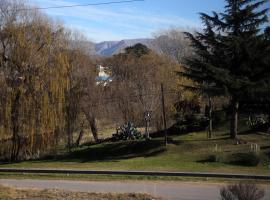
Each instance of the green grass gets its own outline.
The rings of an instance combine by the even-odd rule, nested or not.
[[[159,181],[166,182],[175,182],[173,181],[182,182],[190,182],[195,183],[193,182],[208,183],[222,183],[222,184],[226,183],[245,182],[250,182],[250,180],[238,179],[215,178],[195,177],[178,177],[168,176],[164,177],[158,176],[149,176],[127,175],[90,175],[68,174],[42,174],[20,173],[0,173],[1,180],[2,179],[25,179],[48,180],[69,180],[92,181],[118,181],[122,180],[133,181],[156,182],[161,182]],[[266,180],[252,180],[252,182],[259,184],[269,185],[270,181]]]
[[[143,170],[166,171],[185,171],[216,172],[239,173],[266,174],[270,175],[270,144],[270,135],[261,133],[245,134],[239,135],[239,138],[248,142],[253,142],[258,143],[261,147],[261,154],[262,162],[256,167],[251,167],[229,164],[225,162],[207,162],[207,158],[215,152],[217,146],[218,151],[226,156],[238,152],[242,152],[249,151],[249,144],[235,145],[233,140],[229,139],[225,133],[217,130],[215,138],[207,141],[205,132],[191,133],[187,135],[175,136],[171,136],[172,140],[167,147],[164,146],[163,138],[156,138],[149,142],[143,141],[126,141],[111,143],[105,143],[89,146],[85,146],[75,150],[71,154],[59,156],[54,158],[48,159],[29,161],[11,164],[2,164],[0,167],[48,168],[64,168],[104,170]]]

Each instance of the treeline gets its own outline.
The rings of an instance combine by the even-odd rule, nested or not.
[[[238,132],[238,119],[240,113],[245,113],[250,115],[255,114],[262,113],[270,115],[269,105],[270,85],[270,28],[268,22],[268,15],[269,9],[265,0],[226,0],[226,5],[223,13],[219,13],[213,12],[213,16],[201,12],[200,16],[204,27],[203,31],[194,34],[186,33],[191,42],[191,44],[194,49],[194,56],[188,58],[186,63],[185,68],[181,74],[191,79],[195,85],[191,88],[200,92],[209,98],[209,114],[210,120],[209,126],[211,130],[212,97],[227,96],[229,99],[229,105],[228,109],[231,116],[230,135],[233,139],[237,138]]]
[[[183,80],[176,75],[175,71],[179,71],[180,66],[175,60],[157,54],[141,44],[128,48],[122,53],[106,59],[96,58],[90,55],[86,40],[82,35],[73,32],[36,10],[19,0],[2,0],[0,4],[0,124],[0,158],[12,161],[27,159],[38,158],[46,154],[56,154],[59,144],[64,144],[68,150],[79,145],[86,131],[90,129],[95,141],[99,140],[98,132],[101,122],[106,122],[116,127],[130,121],[141,127],[145,127],[145,112],[151,113],[151,126],[162,129],[161,101],[160,86],[162,82],[165,87],[167,116],[172,118],[176,111],[174,105],[179,98],[183,98],[184,94],[179,92],[179,85]],[[103,65],[113,81],[108,84],[104,82],[100,83],[97,80],[99,64]]]
[[[22,158],[29,158],[38,157],[44,152],[54,152],[60,139],[67,139],[69,149],[72,144],[72,135],[78,111],[80,97],[83,93],[87,92],[84,87],[85,81],[90,86],[94,85],[94,79],[96,72],[95,66],[92,60],[88,54],[79,44],[76,40],[76,36],[62,25],[57,23],[35,9],[31,9],[21,1],[7,0],[0,1],[0,111],[0,125],[1,157],[5,157],[13,161]]]
[[[196,126],[201,123],[207,126],[211,137],[213,125],[213,111],[217,106],[228,114],[231,121],[230,130],[231,138],[237,138],[239,113],[251,115],[262,113],[269,115],[270,78],[269,61],[270,56],[269,51],[269,28],[260,26],[267,22],[267,8],[261,11],[257,10],[265,1],[227,1],[226,11],[221,15],[209,16],[205,14],[200,14],[206,29],[200,32],[191,31],[184,36],[181,30],[172,29],[165,32],[158,33],[153,44],[160,50],[159,55],[141,44],[126,48],[122,53],[108,58],[100,58],[90,55],[88,41],[79,33],[75,33],[19,0],[1,0],[0,6],[0,158],[12,161],[23,159],[39,158],[47,154],[56,154],[60,144],[70,151],[74,147],[79,146],[86,132],[90,130],[95,141],[99,141],[99,131],[103,126],[108,125],[115,128],[128,122],[133,122],[139,127],[151,128],[158,131],[164,129],[161,102],[161,83],[164,87],[166,117],[168,125],[177,124],[181,126]],[[109,76],[109,80],[97,80],[99,65],[102,65]],[[200,115],[201,119],[197,120],[195,115]]]

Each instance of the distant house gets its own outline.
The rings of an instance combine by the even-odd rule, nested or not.
[[[105,68],[103,66],[99,65],[98,68],[99,71],[98,76],[96,80],[97,80],[96,83],[98,85],[102,84],[104,86],[108,85],[109,82],[112,82],[112,80],[110,76],[105,72]]]

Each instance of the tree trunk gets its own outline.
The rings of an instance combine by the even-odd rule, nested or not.
[[[83,110],[85,116],[88,122],[93,136],[95,141],[97,142],[99,140],[98,137],[98,131],[97,127],[96,120],[95,116],[91,113],[90,113],[85,110]]]
[[[91,131],[93,135],[95,141],[97,142],[98,140],[98,132],[97,128],[96,119],[95,117],[91,117],[89,122],[90,124]]]
[[[236,139],[237,138],[238,130],[238,114],[239,102],[235,99],[233,98],[231,102],[232,113],[230,114],[232,115],[231,118],[230,133],[230,137],[233,139]]]
[[[68,139],[67,137],[68,141],[67,142],[68,152],[71,152],[72,144],[73,140],[72,142],[73,139],[72,138],[71,123],[69,117],[69,115],[67,119],[66,130],[67,135]]]
[[[145,120],[145,133],[146,139],[149,139],[149,129],[148,131],[149,125],[149,121],[147,120]]]
[[[270,133],[270,114],[268,114],[268,126],[267,133]]]
[[[213,105],[212,107],[212,99],[213,98],[209,97],[209,114],[208,112],[209,120],[209,131],[208,129],[209,133],[209,138],[212,138],[213,126],[212,111],[213,107],[212,109]]]
[[[90,126],[91,131],[95,141],[97,142],[98,140],[98,131],[96,122],[96,118],[94,116],[87,114],[85,114],[88,122]]]
[[[16,93],[15,98],[12,104],[11,113],[12,132],[13,136],[12,137],[12,150],[10,159],[11,161],[15,161],[18,160],[18,157],[20,149],[20,144],[19,127],[19,112],[20,102],[21,92],[18,90]]]
[[[83,127],[80,131],[80,132],[75,144],[75,147],[79,147],[80,143],[81,140],[84,134],[84,132]]]

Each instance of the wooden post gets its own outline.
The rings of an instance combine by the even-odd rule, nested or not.
[[[212,108],[213,110],[212,105],[212,99],[213,98],[209,97],[209,111],[208,116],[209,114],[208,118],[209,116],[209,131],[208,129],[209,133],[208,137],[211,138],[212,138],[213,123],[212,116]]]
[[[161,86],[161,90],[162,100],[161,98],[162,102],[162,110],[163,116],[164,130],[165,144],[166,147],[167,145],[167,129],[166,118],[165,107],[164,92],[164,88],[162,83]]]

